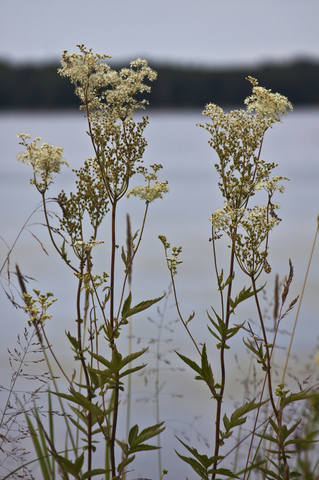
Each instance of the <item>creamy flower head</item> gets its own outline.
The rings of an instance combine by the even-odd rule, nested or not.
[[[81,53],[71,53],[64,51],[62,56],[61,67],[58,72],[61,76],[68,77],[75,86],[75,92],[80,99],[83,105],[81,108],[87,108],[92,112],[100,109],[105,110],[104,113],[113,111],[112,117],[122,119],[132,115],[133,111],[144,107],[148,102],[145,100],[139,100],[134,97],[138,94],[150,91],[150,87],[145,82],[145,80],[154,81],[157,76],[156,72],[149,67],[146,60],[139,58],[130,62],[130,68],[123,68],[119,71],[114,70],[106,62],[107,59],[112,58],[108,55],[103,55],[96,53],[82,45],[77,45]]]
[[[247,112],[253,112],[267,118],[269,122],[269,126],[274,123],[280,121],[280,118],[289,110],[293,110],[292,104],[288,100],[286,97],[278,93],[274,93],[269,89],[267,89],[258,85],[258,80],[252,77],[248,76],[247,79],[253,86],[251,95],[245,99],[244,103],[247,105]]]
[[[227,233],[225,234],[231,235],[231,229],[234,225],[239,223],[244,214],[244,208],[232,208],[229,201],[224,201],[224,208],[219,208],[214,211],[209,219],[214,229],[214,234],[216,238],[220,237],[222,233]]]
[[[140,186],[134,187],[128,192],[127,197],[131,195],[136,196],[145,201],[149,203],[153,201],[158,198],[163,198],[163,195],[169,191],[168,187],[167,182],[156,182],[152,185]]]
[[[259,206],[258,205],[248,210],[248,214],[241,220],[241,224],[247,232],[254,232],[254,234],[258,236],[260,240],[266,237],[267,233],[274,227],[280,223],[280,220],[275,216],[269,215],[269,209],[267,205],[263,205]],[[276,204],[272,204],[274,209],[278,209],[280,205]]]
[[[29,180],[41,191],[44,192],[52,181],[53,177],[53,173],[59,173],[62,165],[69,165],[62,157],[63,151],[63,147],[56,147],[46,142],[39,145],[41,138],[36,136],[33,141],[29,141],[31,137],[28,133],[20,133],[16,136],[22,141],[18,142],[25,147],[25,151],[18,154],[17,159],[23,163],[30,164],[33,168],[33,179]]]
[[[75,247],[78,247],[83,248],[86,250],[91,250],[94,246],[105,243],[103,242],[105,241],[96,241],[92,240],[88,242],[79,240],[71,244]]]
[[[272,196],[277,190],[279,193],[283,193],[285,189],[284,185],[278,183],[284,180],[289,182],[289,178],[284,176],[276,176],[267,180],[259,182],[255,185],[255,190],[261,190],[263,189],[267,191],[270,196]]]

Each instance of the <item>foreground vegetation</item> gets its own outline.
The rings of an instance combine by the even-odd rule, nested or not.
[[[15,271],[21,294],[21,306],[28,318],[25,353],[15,356],[19,366],[12,380],[7,402],[2,411],[1,429],[2,451],[8,461],[12,419],[12,405],[16,381],[22,373],[26,353],[35,342],[46,364],[46,375],[40,379],[48,394],[45,409],[33,395],[31,408],[27,408],[23,398],[16,396],[19,413],[23,414],[27,430],[32,440],[42,479],[134,479],[134,460],[139,453],[160,450],[159,436],[166,426],[160,419],[150,426],[134,424],[134,413],[126,409],[127,436],[123,439],[119,433],[123,416],[123,399],[130,396],[130,378],[145,368],[146,348],[134,352],[120,340],[134,329],[135,316],[164,300],[164,295],[135,302],[131,276],[135,258],[142,244],[142,239],[152,202],[162,198],[168,190],[167,182],[158,180],[161,164],[144,165],[143,158],[146,143],[144,132],[149,118],[135,119],[134,112],[144,108],[147,103],[143,96],[157,76],[144,59],[137,59],[117,72],[108,63],[108,56],[96,54],[81,45],[78,53],[63,53],[59,74],[71,81],[87,119],[88,135],[92,145],[92,155],[75,173],[76,179],[74,191],[69,194],[62,190],[54,199],[47,196],[55,177],[67,164],[62,149],[22,133],[18,134],[23,150],[17,158],[32,167],[31,182],[41,197],[45,226],[58,258],[73,273],[76,286],[74,302],[75,320],[73,329],[65,333],[75,360],[71,372],[60,361],[53,341],[48,338],[47,325],[51,318],[50,309],[55,300],[53,293],[30,288],[20,265]],[[177,291],[177,275],[183,247],[171,246],[164,234],[158,236],[162,243],[178,317],[194,348],[193,357],[177,352],[176,360],[184,363],[205,387],[213,407],[207,420],[211,431],[207,450],[199,451],[199,446],[177,437],[176,456],[190,467],[192,477],[210,480],[238,478],[287,479],[300,478],[316,480],[319,474],[319,459],[314,448],[318,439],[319,397],[315,385],[292,392],[287,381],[287,371],[294,331],[302,298],[290,298],[289,290],[293,280],[293,267],[290,261],[286,277],[276,282],[272,324],[263,312],[261,299],[271,267],[269,263],[270,238],[272,230],[281,223],[276,196],[283,193],[286,177],[275,175],[276,164],[262,158],[263,139],[292,106],[286,97],[260,86],[255,78],[247,77],[252,92],[245,100],[245,108],[225,113],[221,107],[211,103],[202,112],[208,120],[199,125],[208,135],[209,144],[218,156],[216,167],[222,206],[212,213],[209,228],[219,305],[212,305],[207,312],[207,326],[210,338],[203,344],[192,333],[192,323],[200,320],[192,314],[184,318]],[[235,338],[243,338],[243,347],[261,378],[251,396],[249,388],[244,402],[230,411],[227,402],[227,387],[230,375],[227,367]],[[123,197],[139,197],[146,204],[140,229],[133,233],[127,218],[126,245],[118,245],[118,226],[119,205]],[[283,321],[296,308],[296,314],[285,360],[279,376],[274,373],[274,356]],[[2,478],[33,478],[30,460],[5,474]],[[254,302],[256,323],[238,321],[243,302]],[[105,248],[109,271],[100,271],[94,253],[97,248]],[[218,253],[222,245],[221,238],[227,241],[228,263],[220,267]],[[65,436],[55,436],[55,423],[63,418]],[[109,240],[100,231],[105,219],[109,219]],[[132,187],[131,181],[136,175],[143,179],[143,185]],[[212,364],[212,348],[218,352],[219,364]],[[171,475],[164,467],[152,479]],[[119,275],[118,262],[123,266]]]

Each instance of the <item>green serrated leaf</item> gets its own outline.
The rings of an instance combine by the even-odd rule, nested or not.
[[[296,393],[292,393],[281,399],[281,403],[282,407],[284,407],[293,402],[298,401],[305,400],[311,398],[312,395],[310,389],[307,389]]]
[[[215,456],[211,457],[207,457],[207,455],[200,454],[195,448],[190,446],[185,443],[178,437],[176,437],[181,444],[197,459],[202,466],[206,469],[212,465],[216,460],[219,460],[223,457],[217,457]]]
[[[125,376],[129,375],[144,368],[148,365],[147,364],[143,364],[138,366],[130,368],[120,373],[119,377],[120,379],[124,377]]]
[[[239,304],[245,300],[253,296],[254,296],[254,291],[251,290],[251,287],[245,288],[247,287],[243,287],[241,291],[239,293],[235,298],[234,300],[230,299],[230,304],[232,308],[233,312],[238,305]],[[264,288],[266,284],[265,284],[258,288],[256,292],[257,293],[259,293]]]
[[[66,335],[68,339],[72,345],[75,351],[78,351],[80,346],[80,345],[77,339],[74,336],[73,337],[69,331],[65,333],[67,334]]]
[[[204,344],[202,350],[201,358],[202,368],[202,376],[213,393],[214,389],[214,378],[211,367],[208,361],[206,350],[206,344]]]
[[[224,414],[223,421],[224,426],[226,431],[228,431],[231,427],[230,421],[229,420],[226,414]]]
[[[257,403],[253,400],[249,402],[247,402],[239,407],[232,413],[230,421],[231,423],[236,420],[259,407],[260,406],[264,405],[267,401],[267,400],[261,403]]]
[[[121,258],[125,266],[126,268],[127,266],[127,259],[124,248],[122,245],[121,252]]]
[[[137,445],[131,448],[130,451],[132,453],[136,453],[140,451],[145,451],[156,450],[160,448],[161,447],[145,444],[140,444],[142,445]]]
[[[175,450],[175,451],[179,458],[180,458],[186,463],[190,465],[196,473],[200,476],[201,480],[209,480],[207,469],[204,468],[198,461],[193,458],[184,456],[179,453]]]
[[[185,363],[197,373],[201,376],[202,375],[202,371],[201,367],[194,362],[194,361],[183,355],[177,352],[176,353],[184,362]]]
[[[165,295],[164,293],[162,296],[151,300],[148,300],[140,302],[140,303],[133,307],[128,309],[128,310],[126,313],[125,318],[131,317],[132,316],[151,307],[153,305],[161,300],[162,300]]]
[[[117,468],[119,473],[122,471],[123,471],[124,467],[125,467],[129,464],[133,462],[135,458],[135,455],[132,455],[125,459],[121,462],[120,463]]]
[[[123,306],[121,314],[122,318],[126,318],[127,316],[128,311],[130,310],[132,297],[131,292],[130,290],[129,294],[124,303]]]
[[[233,472],[228,469],[224,468],[219,468],[217,469],[212,469],[208,472],[210,473],[214,473],[219,475],[223,475],[226,476],[230,478],[239,478],[238,475],[234,474]]]
[[[125,357],[121,359],[121,368],[138,358],[142,355],[147,351],[148,351],[148,348],[145,348],[137,352],[132,353]]]
[[[62,456],[58,455],[56,455],[57,460],[58,462],[66,472],[71,474],[75,477],[77,477],[81,470],[83,464],[84,458],[84,454],[82,453],[74,462]]]
[[[100,417],[104,415],[104,413],[102,409],[97,405],[93,403],[89,400],[85,396],[71,388],[70,389],[70,395],[61,393],[53,392],[56,395],[62,398],[64,398],[78,405],[83,407],[86,410],[91,412],[94,417]]]
[[[87,431],[83,426],[82,428],[82,425],[70,416],[69,419],[74,425],[75,426],[77,430],[81,431],[84,435],[87,435],[88,432]]]
[[[141,443],[153,437],[158,435],[163,431],[165,430],[164,423],[165,422],[160,422],[159,424],[155,424],[142,430],[138,435],[137,442]]]
[[[105,358],[101,355],[95,354],[97,353],[91,352],[89,350],[89,353],[93,358],[97,360],[105,366],[112,372],[113,372],[112,362],[111,362]]]
[[[138,425],[134,425],[130,430],[128,438],[128,441],[129,445],[133,445],[135,442],[137,438],[138,432]]]

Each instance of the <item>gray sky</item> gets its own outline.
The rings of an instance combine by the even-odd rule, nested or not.
[[[252,63],[273,59],[278,61],[303,56],[319,58],[319,0],[128,0],[0,0],[0,57],[16,61],[36,61],[58,59],[64,49],[74,50],[76,44],[82,43],[96,51],[111,54],[116,61],[144,55],[148,60],[214,65]]]

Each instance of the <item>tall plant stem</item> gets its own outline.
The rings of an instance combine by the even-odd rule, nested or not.
[[[110,324],[112,333],[111,343],[112,345],[114,342],[115,325],[114,310],[114,299],[115,277],[115,265],[116,243],[116,212],[117,202],[115,199],[112,205],[112,234],[111,232],[112,238],[111,257],[110,280]]]
[[[174,278],[174,277],[171,271],[170,272],[173,291],[175,303],[178,314],[179,317],[181,321],[197,351],[200,356],[201,356],[201,353],[199,348],[183,317],[180,310],[179,305],[176,289]]]
[[[224,318],[224,301],[222,291],[222,287],[221,289],[219,278],[220,278],[218,266],[217,261],[216,248],[214,234],[214,228],[212,225],[212,239],[211,237],[213,255],[215,272],[216,277],[218,281],[218,285],[220,297],[221,308],[222,318]]]
[[[117,326],[117,320],[114,316],[115,278],[115,265],[116,243],[116,211],[117,201],[115,198],[112,204],[112,239],[111,258],[110,281],[110,319],[111,335],[110,342],[112,350],[115,351],[115,333]],[[117,424],[118,415],[119,397],[119,379],[117,379],[114,390],[113,417],[112,426],[112,430],[110,442],[110,457],[112,474],[112,478],[116,476],[115,451],[115,447]]]
[[[126,283],[129,277],[129,270],[132,269],[133,261],[138,250],[140,246],[145,226],[147,216],[149,207],[149,202],[147,202],[146,205],[142,222],[142,224],[140,232],[136,246],[131,256],[130,262],[131,263],[127,265],[127,267],[123,283],[121,294],[119,305],[117,313],[117,318],[119,317],[122,305],[124,298]]]
[[[81,317],[81,298],[82,278],[84,267],[84,263],[85,262],[81,261],[80,270],[80,276],[78,284],[77,297],[76,301],[77,315],[77,332],[79,347],[79,353],[80,359],[84,374],[87,388],[87,392],[88,400],[91,401],[92,397],[91,393],[90,380],[83,352],[84,348],[82,336],[82,323],[83,321]],[[92,416],[91,412],[88,412],[87,417],[87,424],[88,432],[87,436],[88,440],[88,470],[91,471],[92,467]],[[88,480],[90,480],[92,476],[88,476]]]
[[[260,305],[254,275],[251,278],[254,294],[254,296],[257,308],[259,318],[263,336],[264,343],[266,351],[266,373],[268,381],[268,388],[270,401],[273,409],[274,414],[277,416],[278,412],[273,396],[272,386],[271,371],[271,351],[268,343],[266,331]]]
[[[159,311],[160,317],[160,322],[158,326],[157,346],[156,351],[156,361],[155,393],[156,415],[156,424],[160,424],[160,357],[161,343],[162,333],[164,325],[165,316],[167,308],[169,296],[171,292],[171,286],[170,284],[165,297],[165,302],[162,311]],[[157,436],[158,458],[158,475],[160,480],[162,473],[162,467],[161,444],[161,439],[160,435]]]
[[[60,249],[57,245],[52,234],[52,228],[49,221],[48,212],[47,212],[45,195],[42,191],[41,193],[42,197],[42,201],[45,219],[51,241],[55,249],[59,255],[65,262],[74,272],[79,273],[77,269],[71,265],[71,263],[64,258]]]
[[[271,360],[274,349],[274,346],[278,330],[279,322],[276,327],[275,334],[272,347],[270,349],[267,341],[267,337],[262,314],[261,310],[254,276],[251,276],[252,285],[259,318],[266,350],[266,359],[267,363],[266,368],[266,373],[260,395],[259,401],[259,405],[257,411],[247,456],[245,468],[244,479],[245,480],[247,473],[249,478],[248,466],[250,457],[257,424],[262,404],[266,383],[268,383],[269,398],[271,403],[274,415],[277,421],[280,420],[278,416],[278,410],[273,397],[271,375]]]
[[[217,404],[216,410],[215,431],[215,444],[214,455],[216,458],[214,464],[214,471],[217,467],[219,450],[220,446],[220,434],[221,412],[224,393],[226,380],[225,355],[225,345],[223,344],[220,349],[221,382],[221,385],[219,393],[218,398],[216,398]],[[232,280],[234,273],[235,249],[235,245],[236,231],[232,240],[232,245],[230,261],[229,276],[230,280],[227,291],[226,312],[225,325],[226,329],[228,329],[231,311],[230,305],[232,285]],[[216,473],[212,473],[212,480],[216,479]]]

